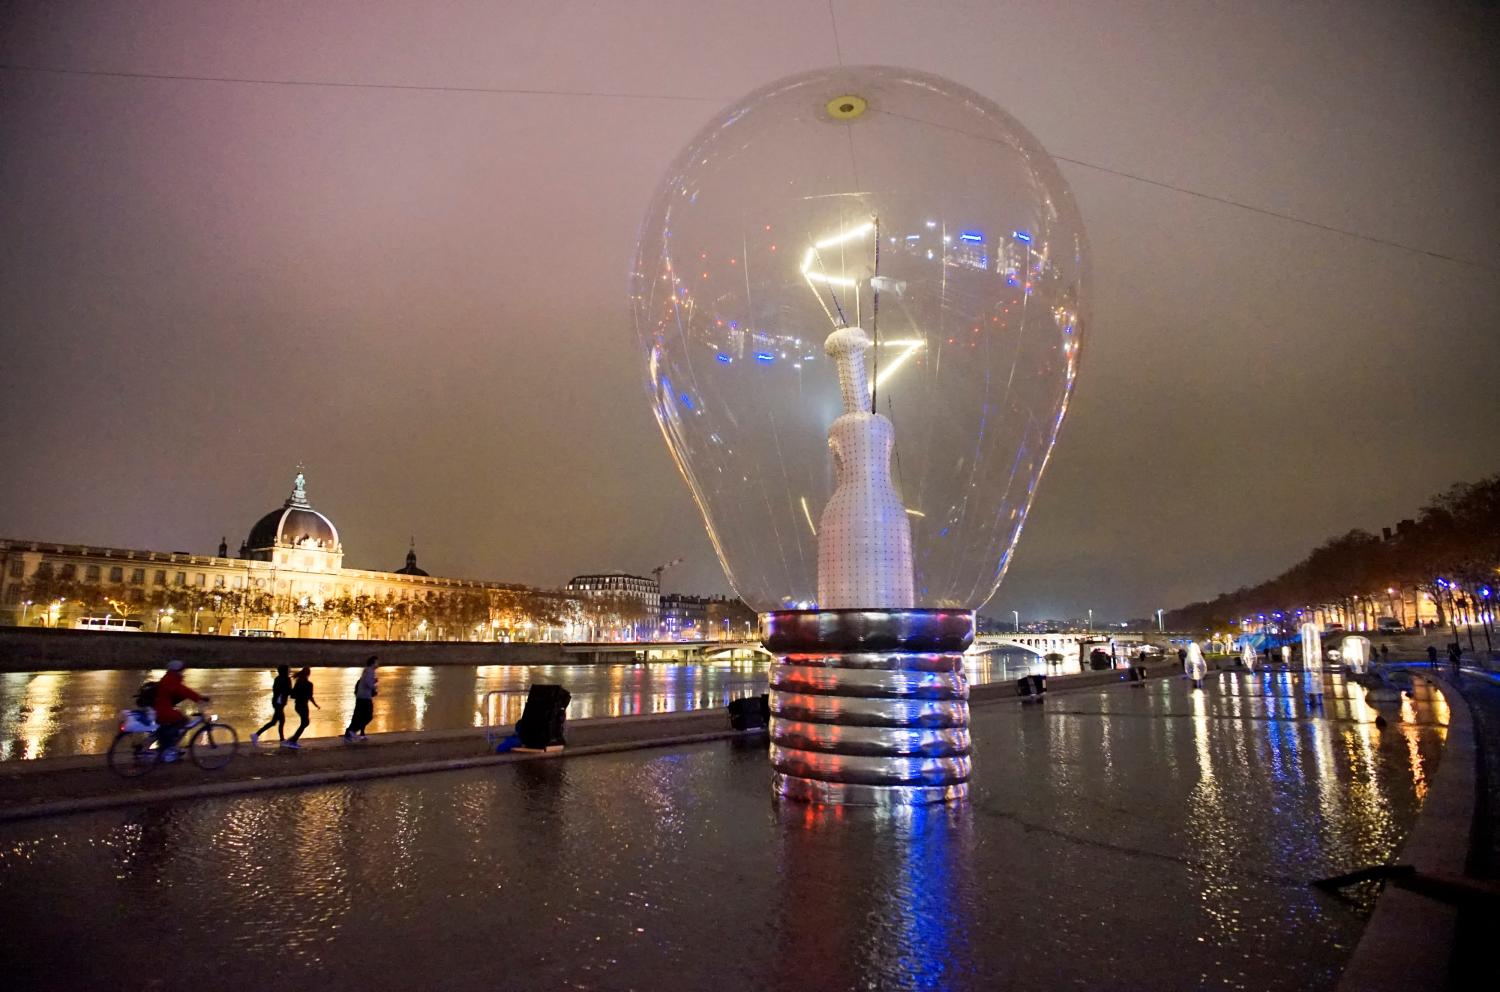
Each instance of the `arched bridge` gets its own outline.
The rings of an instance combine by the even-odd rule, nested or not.
[[[1066,658],[1078,658],[1082,652],[1081,645],[1086,643],[1107,648],[1108,642],[1113,639],[1119,651],[1129,645],[1129,653],[1144,640],[1143,635],[1136,633],[1126,633],[1104,634],[1099,632],[1039,633],[1020,632],[1012,634],[989,634],[979,635],[969,649],[968,654],[982,654],[1017,649],[1025,650],[1042,657],[1050,653],[1060,654]]]

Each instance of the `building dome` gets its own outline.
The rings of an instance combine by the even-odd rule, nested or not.
[[[292,492],[282,507],[265,514],[251,529],[243,550],[250,553],[267,551],[277,547],[338,552],[341,548],[337,530],[328,518],[311,507],[306,498],[305,477],[299,472],[295,479]]]
[[[430,574],[418,566],[415,549],[414,536],[406,558],[406,563],[404,567],[396,570],[395,574],[399,574],[420,577],[428,577]]]

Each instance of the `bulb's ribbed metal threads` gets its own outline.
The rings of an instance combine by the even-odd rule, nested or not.
[[[846,610],[772,612],[765,617],[765,645],[777,658],[770,677],[770,734],[775,793],[786,799],[852,805],[913,805],[949,801],[966,797],[971,765],[967,680],[963,668],[963,652],[973,640],[974,621],[972,612],[939,610]]]

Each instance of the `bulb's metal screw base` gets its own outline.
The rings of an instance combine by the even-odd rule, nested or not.
[[[965,798],[972,764],[967,684],[962,655],[974,637],[974,614],[969,611],[900,609],[890,610],[841,609],[817,611],[775,611],[763,617],[765,646],[777,657],[770,676],[770,749],[776,795],[785,799],[843,805],[896,806],[945,802]]]

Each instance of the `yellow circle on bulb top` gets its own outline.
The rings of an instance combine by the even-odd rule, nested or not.
[[[825,105],[827,111],[834,120],[852,120],[861,116],[867,108],[867,102],[862,98],[851,94],[834,98]]]

